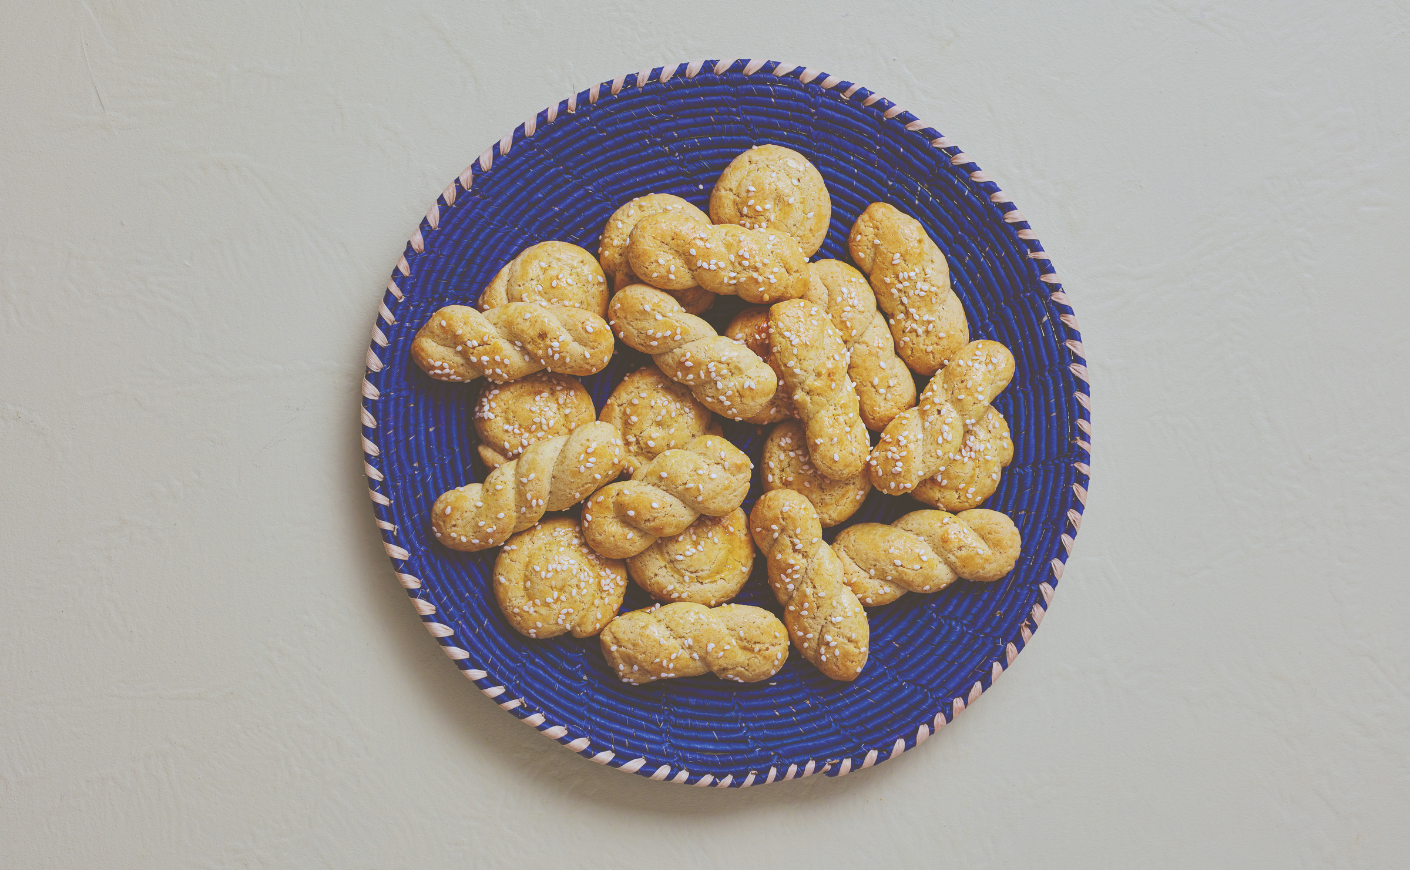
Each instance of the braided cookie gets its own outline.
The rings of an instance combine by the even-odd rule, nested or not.
[[[842,565],[833,548],[823,541],[821,525],[811,503],[797,492],[776,489],[757,500],[750,517],[751,532],[761,552],[766,554],[770,583],[779,602],[785,607],[784,621],[793,642],[805,658],[831,679],[850,681],[860,673],[868,658],[869,622],[861,602],[844,581]]]
[[[550,305],[583,309],[601,317],[605,315],[608,291],[603,269],[589,252],[579,246],[557,241],[546,241],[527,248],[502,268],[481,295],[478,306],[481,311],[488,311],[512,302],[539,302]]]
[[[657,366],[667,377],[686,386],[705,407],[730,419],[741,420],[752,417],[765,407],[777,388],[774,373],[764,361],[740,344],[718,335],[709,323],[684,311],[678,302],[661,291],[639,283],[618,291],[608,309],[612,328],[626,345],[652,355]]]
[[[550,638],[569,632],[580,638],[598,634],[613,618],[622,604],[626,587],[626,572],[622,561],[605,559],[587,547],[575,518],[549,518],[511,537],[501,549],[495,564],[493,587],[498,605],[514,629],[532,638]]]
[[[1014,448],[1007,423],[999,412],[991,408],[976,426],[966,428],[964,441],[957,453],[958,457],[937,474],[922,481],[909,495],[920,502],[950,512],[967,510],[983,504],[997,489],[1001,473],[1012,461]]]
[[[914,380],[904,361],[897,355],[895,343],[885,318],[877,308],[876,296],[862,274],[844,262],[827,259],[810,264],[814,279],[805,298],[829,314],[851,353],[847,372],[856,386],[862,420],[869,429],[879,431],[902,411],[915,405],[917,396]]]
[[[1000,470],[1013,457],[1006,421],[989,403],[1010,383],[1014,372],[1014,359],[1006,347],[992,340],[975,340],[960,350],[950,365],[928,383],[916,407],[897,416],[882,433],[870,459],[873,484],[887,494],[909,493],[930,477],[936,484],[927,491],[938,502],[943,498],[951,509],[960,509],[960,503],[982,495],[967,508],[978,504],[996,489]]]
[[[938,592],[958,579],[989,582],[1001,578],[1012,570],[1020,553],[1021,537],[1008,515],[978,508],[956,515],[939,510],[921,510],[906,514],[890,525],[867,523],[852,526],[840,532],[833,545],[843,567],[844,581],[867,607],[890,603],[908,591],[920,593]]]
[[[951,288],[948,262],[919,222],[887,203],[872,203],[855,222],[849,240],[850,256],[862,272],[867,274],[881,310],[886,314],[897,351],[911,369],[926,376],[936,373],[969,339],[969,330],[962,304]]]
[[[763,360],[773,369],[777,385],[774,395],[761,411],[745,421],[753,424],[766,425],[797,417],[797,412],[783,385],[781,369],[771,350],[768,306],[746,306],[727,325],[724,335],[732,340],[742,343]]]
[[[482,390],[473,415],[474,426],[480,442],[476,448],[483,462],[492,469],[518,456],[531,444],[559,435],[566,435],[578,426],[595,420],[596,412],[590,396],[579,380],[568,376],[546,372],[538,372],[520,380],[487,386]]]
[[[440,308],[417,333],[411,346],[411,358],[435,380],[462,382],[484,377],[497,382],[514,381],[541,370],[584,376],[603,370],[614,351],[613,334],[599,315],[582,309],[525,302],[512,302],[484,313],[466,306],[453,305]]]
[[[641,553],[630,558],[627,565],[631,577],[655,598],[665,601],[682,601],[711,606],[719,605],[735,597],[747,580],[753,564],[754,550],[744,512],[738,508],[721,517],[701,517],[675,537],[662,537]]]
[[[631,232],[627,248],[627,261],[632,272],[647,284],[666,290],[679,290],[697,285],[716,295],[738,296],[751,303],[768,303],[801,297],[806,290],[809,276],[807,261],[794,237],[781,232],[751,230],[732,224],[716,226],[677,209],[644,217]]]
[[[796,151],[777,145],[757,145],[740,154],[726,167],[713,188],[709,204],[710,218],[715,224],[736,224],[752,230],[772,229],[790,235],[798,241],[805,258],[815,254],[826,236],[831,216],[831,199],[821,175],[813,164]]]
[[[431,507],[431,519],[435,538],[454,550],[476,551],[498,546],[516,532],[529,528],[547,512],[565,510],[619,475],[623,462],[622,442],[616,430],[608,424],[591,421],[566,434],[530,445],[517,459],[509,460],[488,474],[483,483],[470,483],[442,494]]]
[[[598,552],[610,558],[630,558],[649,548],[658,538],[679,535],[701,515],[722,517],[739,507],[749,490],[751,467],[748,457],[723,437],[704,434],[682,449],[665,451],[635,473],[632,480],[609,484],[599,491],[583,506],[582,521],[586,540]]]
[[[707,431],[718,435],[720,431],[709,409],[698,402],[687,388],[670,380],[655,366],[646,366],[628,375],[616,387],[603,408],[601,420],[614,426],[621,433],[625,448],[625,473],[630,474],[668,449],[680,448]]]
[[[855,478],[866,463],[871,446],[867,431],[860,417],[858,393],[847,372],[848,352],[841,335],[823,310],[805,300],[793,300],[773,305],[769,314],[771,350],[779,365],[784,384],[805,428],[812,463],[823,476],[836,480]]]
[[[783,624],[766,609],[745,605],[726,605],[712,609],[698,604],[680,602],[627,613],[613,619],[601,633],[602,650],[609,666],[624,682],[639,684],[667,678],[698,676],[710,673],[735,682],[757,682],[773,676],[781,670],[788,656],[788,642]]]
[[[997,342],[977,341],[967,346],[945,370],[946,377],[933,379],[926,389],[943,390],[964,420],[964,438],[942,470],[920,482],[911,494],[918,501],[951,512],[964,511],[979,506],[994,493],[1000,481],[1001,471],[1013,460],[1014,446],[1007,421],[989,402],[1011,382],[1015,362],[1007,348]]]
[[[614,288],[619,290],[631,284],[640,282],[626,261],[626,248],[632,231],[643,218],[655,214],[677,210],[702,222],[708,222],[707,216],[688,201],[670,194],[648,194],[634,199],[619,208],[609,219],[602,232],[599,247],[599,257],[603,271],[612,279]],[[712,293],[696,285],[666,291],[690,313],[699,314],[708,309],[717,297]]]
[[[866,465],[855,477],[842,480],[832,480],[820,474],[810,461],[802,425],[795,419],[777,425],[768,435],[762,451],[762,484],[765,491],[788,489],[804,495],[814,506],[824,527],[835,526],[849,518],[860,508],[871,489],[870,476]]]

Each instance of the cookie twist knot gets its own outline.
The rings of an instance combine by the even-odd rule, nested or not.
[[[723,437],[703,434],[683,448],[665,451],[637,470],[632,480],[609,484],[596,493],[583,508],[582,519],[584,535],[595,551],[610,558],[630,558],[647,549],[659,538],[680,534],[701,515],[720,517],[739,507],[748,492],[752,465],[747,456]]]
[[[1006,421],[989,403],[1012,381],[1015,360],[1007,348],[996,341],[976,340],[960,350],[950,364],[923,389],[917,407],[901,412],[884,430],[870,457],[873,485],[891,495],[917,490],[917,498],[955,510],[976,506],[991,494],[998,485],[999,470],[1012,459],[1012,445]]]
[[[709,204],[710,218],[715,224],[736,224],[751,229],[784,232],[796,238],[805,257],[809,257],[816,253],[825,239],[831,216],[831,200],[824,181],[817,168],[800,153],[782,146],[766,144],[755,146],[737,156],[724,170],[713,188]]]
[[[631,271],[642,281],[663,290],[679,290],[697,285],[716,295],[737,296],[756,304],[799,298],[806,292],[809,279],[808,264],[796,239],[786,233],[749,229],[733,224],[713,225],[681,209],[645,216],[632,231],[625,254]]]
[[[927,376],[936,373],[970,338],[963,306],[951,288],[948,262],[920,223],[887,203],[872,203],[855,222],[849,240],[849,250],[858,268],[867,274],[881,310],[886,314],[898,353],[911,369]]]
[[[605,369],[614,349],[612,334],[603,318],[588,310],[529,302],[510,302],[484,313],[468,306],[450,305],[437,310],[415,336],[411,349],[412,359],[435,380],[465,382],[484,377],[497,382],[516,380],[543,369],[582,377]]]
[[[773,676],[783,667],[789,651],[785,626],[769,611],[748,605],[727,605],[711,608],[698,604],[681,602],[623,614],[610,622],[600,636],[604,656],[612,669],[623,682],[638,684],[667,678],[697,676],[712,672],[720,678],[740,682],[756,682]]]
[[[825,312],[812,303],[801,299],[778,303],[769,310],[769,326],[771,350],[794,407],[805,427],[806,441],[813,464],[822,475],[834,480],[854,479],[865,465],[870,448],[869,436],[860,416],[857,390],[848,374],[849,354],[841,335]]]
[[[756,503],[750,515],[751,531],[757,546],[766,557],[770,584],[778,600],[784,607],[784,621],[793,643],[805,658],[831,679],[850,681],[860,673],[868,658],[869,622],[862,604],[844,580],[842,564],[832,547],[822,540],[822,528],[816,512],[808,499],[790,490],[776,490],[765,494]]]
[[[678,302],[663,291],[639,283],[620,290],[611,300],[609,314],[612,328],[626,345],[651,355],[663,374],[688,388],[705,407],[730,419],[743,420],[755,415],[766,406],[778,387],[774,372],[764,361],[742,344],[718,335],[709,323],[686,312]]]
[[[709,219],[700,209],[682,198],[669,194],[649,194],[632,199],[616,210],[604,226],[599,243],[599,257],[603,271],[612,279],[614,289],[618,290],[641,281],[632,271],[627,261],[627,249],[631,233],[639,222],[650,215],[677,210],[690,215],[699,222],[708,223]],[[696,285],[666,291],[690,313],[699,314],[708,309],[718,296]]]
[[[470,483],[442,494],[431,507],[431,519],[435,538],[454,550],[476,551],[498,546],[515,533],[533,526],[547,512],[565,510],[619,475],[624,461],[622,440],[616,429],[603,422],[588,422],[565,436],[558,436],[530,445],[520,456],[493,469],[482,483]]]
[[[569,633],[581,638],[597,634],[617,615],[626,591],[626,572],[622,562],[603,558],[585,544],[576,518],[555,516],[509,538],[500,551],[495,563],[493,588],[497,602],[508,622],[519,632],[532,638],[547,638]]]
[[[989,582],[1002,578],[1013,569],[1021,550],[1021,536],[1008,516],[991,510],[972,509],[957,515],[937,510],[921,510],[906,514],[890,525],[867,523],[851,526],[838,535],[833,546],[841,562],[844,580],[865,606],[888,604],[907,592],[934,593],[960,579]]]
[[[597,260],[586,250],[576,245],[559,241],[546,241],[528,247],[502,268],[482,293],[477,307],[483,312],[514,302],[541,302],[551,305],[580,308],[601,316],[605,315],[608,293],[605,275]]]
[[[628,572],[636,582],[656,599],[668,602],[688,602],[712,607],[726,602],[735,597],[746,583],[753,565],[754,549],[745,512],[738,508],[721,517],[701,516],[679,535],[660,538],[645,550],[627,561]]]

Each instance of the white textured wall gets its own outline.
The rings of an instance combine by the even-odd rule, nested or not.
[[[1188,867],[1403,866],[1410,787],[1410,648],[1406,640],[1407,388],[1410,12],[1396,3],[1078,3],[1072,9],[932,3],[578,4],[254,2],[207,4],[8,2],[0,23],[0,589],[0,866],[22,868],[546,866],[819,867],[905,859],[911,866]],[[919,751],[865,773],[741,791],[687,790],[605,770],[554,746],[474,692],[423,631],[380,548],[362,479],[356,413],[365,342],[381,291],[406,238],[441,188],[503,131],[568,93],[641,66],[724,55],[771,57],[834,71],[890,96],[957,141],[1013,196],[1046,243],[1077,307],[1093,374],[1095,449],[1090,507],[1075,555],[1037,639],[986,698]]]

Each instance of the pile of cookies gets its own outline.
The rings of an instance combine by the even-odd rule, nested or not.
[[[1007,423],[991,403],[1014,377],[1014,357],[998,341],[970,340],[965,310],[951,288],[947,260],[919,222],[887,203],[871,203],[855,222],[848,241],[852,262],[815,260],[831,220],[831,199],[818,169],[795,150],[763,144],[738,155],[717,180],[706,214],[679,196],[640,196],[617,209],[603,229],[598,257],[575,245],[550,240],[526,248],[497,274],[474,308],[454,305],[437,310],[413,339],[412,358],[432,379],[485,382],[473,415],[486,477],[440,495],[430,511],[434,535],[445,547],[471,551],[500,547],[491,584],[502,612],[516,631],[533,638],[598,636],[608,665],[629,684],[708,673],[745,683],[769,678],[783,667],[791,646],[833,680],[853,680],[866,665],[869,641],[867,608],[942,589],[959,579],[993,582],[1011,571],[1020,553],[1020,534],[1006,515],[977,507],[994,492],[1014,450]],[[822,530],[850,519],[873,488],[932,505],[886,524],[854,524],[827,544]],[[578,378],[604,370],[619,341],[653,360],[621,381],[599,415]],[[748,456],[722,435],[716,416],[768,427],[759,479],[765,492],[747,517],[742,509],[755,470]],[[764,608],[730,603],[750,576],[757,547],[783,618]],[[722,295],[748,302],[721,334],[700,315]],[[662,604],[619,616],[629,577]],[[913,373],[930,378],[918,394]],[[582,504],[577,517],[558,514]]]

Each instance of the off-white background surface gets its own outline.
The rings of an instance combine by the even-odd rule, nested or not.
[[[710,866],[1397,867],[1410,847],[1410,646],[1407,642],[1407,227],[1410,223],[1410,11],[1395,3],[1106,3],[1068,9],[929,3],[606,4],[410,3],[11,3],[0,14],[0,578],[0,866],[12,868],[706,867]],[[1042,630],[994,690],[920,750],[867,772],[742,791],[691,790],[606,770],[563,750],[501,712],[455,672],[408,605],[379,543],[362,478],[356,407],[367,337],[385,281],[412,230],[442,187],[511,126],[570,93],[642,66],[725,55],[804,62],[867,84],[954,138],[1010,193],[1043,238],[1078,309],[1094,381],[1094,484],[1079,543]]]

